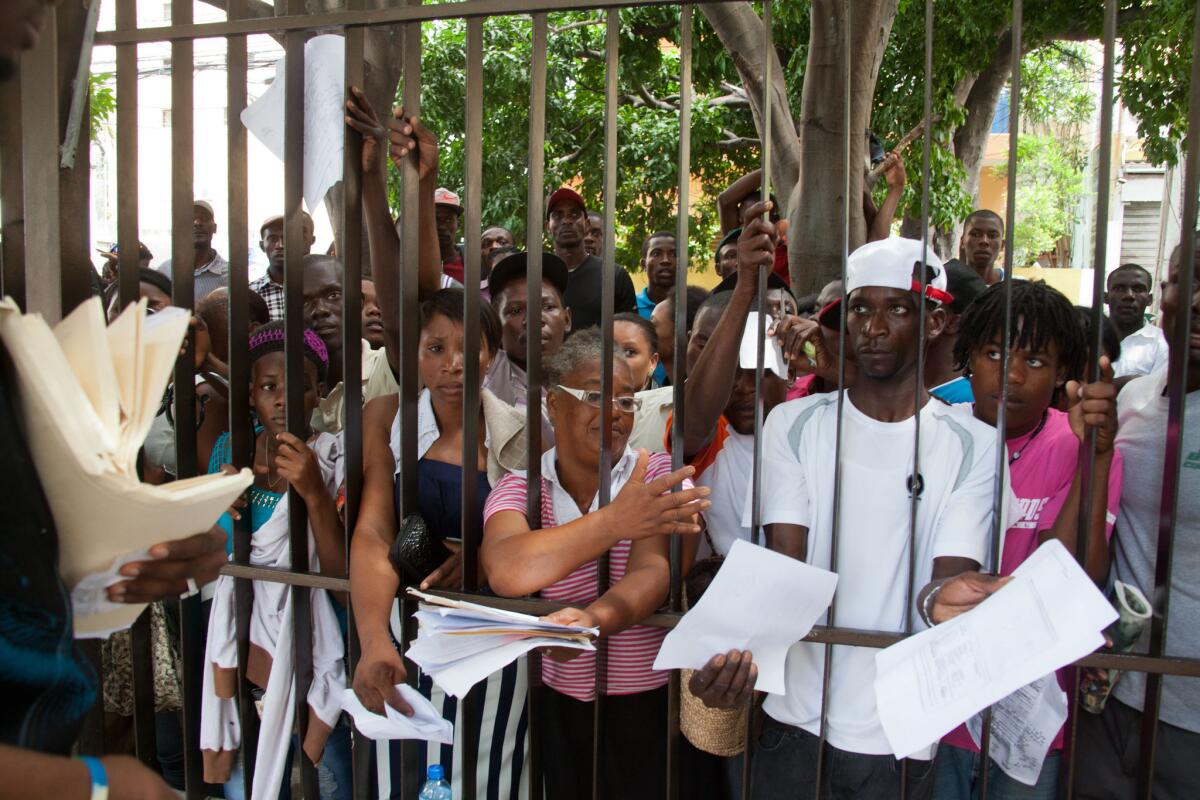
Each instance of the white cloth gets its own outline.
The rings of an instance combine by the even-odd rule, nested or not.
[[[378,397],[399,393],[399,387],[392,372],[386,353],[386,348],[372,349],[369,342],[363,338],[361,342],[361,401],[364,405],[371,400]],[[311,424],[314,430],[329,433],[339,433],[345,424],[345,390],[343,382],[339,382],[326,397],[321,399],[314,410]]]
[[[703,537],[697,557],[713,555],[712,548],[716,548],[716,555],[727,556],[737,540],[751,541],[751,526],[744,523],[744,508],[747,496],[751,491],[753,468],[754,437],[727,428],[727,436],[721,441],[721,448],[711,464],[705,468],[695,480],[696,485],[710,487],[712,504],[703,514],[707,528],[707,536]]]
[[[556,467],[556,450],[552,449],[542,455],[541,464],[542,477],[549,487],[556,526],[562,526],[579,519],[586,513],[596,512],[599,507],[599,491],[594,495],[587,512],[581,512],[578,505],[559,480]],[[638,459],[638,454],[627,446],[620,458],[613,463],[611,473],[610,498],[615,499],[632,475]]]
[[[857,410],[847,394],[844,405],[840,518],[837,565],[836,625],[843,627],[903,632],[909,593],[910,518],[914,419],[884,424]],[[930,400],[921,411],[921,455],[913,596],[931,579],[933,560],[939,557],[961,557],[985,564],[992,518],[993,479],[996,461],[996,430],[973,418],[968,409]],[[827,569],[831,567],[837,393],[804,397],[776,407],[765,424],[763,440],[762,522],[807,526],[808,564]],[[875,680],[875,650],[842,646],[834,649],[826,734],[832,746],[854,753],[883,754],[892,752],[881,726],[871,687]],[[824,651],[820,645],[798,643],[788,652],[786,696],[770,696],[763,707],[773,718],[819,735]],[[749,525],[750,497],[746,497],[742,524]],[[933,750],[914,756],[929,759]],[[914,612],[914,625],[923,627]]]
[[[637,392],[635,396],[641,401],[641,406],[634,416],[633,425],[628,441],[629,447],[635,450],[644,449],[651,453],[667,452],[665,441],[667,425],[673,410],[674,387],[665,386]]]
[[[1147,375],[1167,366],[1169,358],[1168,342],[1162,329],[1148,322],[1144,327],[1121,340],[1121,355],[1113,366],[1115,377]]]
[[[484,377],[483,386],[493,393],[497,398],[510,405],[522,410],[527,409],[528,379],[526,371],[511,360],[505,350],[499,350],[493,359],[488,371]],[[542,396],[542,446],[544,451],[554,445],[553,427],[549,419],[544,390]]]
[[[252,798],[275,798],[284,778],[284,767],[293,729],[295,689],[292,592],[287,584],[254,580],[249,636],[252,647],[260,648],[272,658],[263,701]],[[211,608],[204,669],[201,723],[201,747],[206,756],[236,751],[242,744],[236,698],[220,697],[217,692],[217,670],[237,669],[237,658],[234,596],[235,580],[227,575],[219,577]],[[329,731],[337,722],[341,709],[341,693],[347,686],[344,664],[344,643],[328,592],[315,588],[310,592],[313,651],[313,678],[307,697],[311,712],[309,736],[304,745],[311,758],[318,759]],[[252,536],[250,564],[290,569],[288,497],[281,497],[271,516]],[[331,434],[321,434],[310,444],[331,497],[335,489],[335,463],[341,459],[339,440]],[[311,527],[308,535],[311,568],[316,571],[319,567]],[[205,775],[206,780],[220,782],[229,776],[218,773]]]

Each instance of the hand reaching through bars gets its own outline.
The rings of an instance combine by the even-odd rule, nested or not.
[[[737,255],[739,275],[739,282],[746,279],[756,286],[759,268],[763,266],[770,270],[774,262],[778,234],[774,223],[769,220],[768,213],[774,206],[770,201],[759,201],[751,206],[746,213],[747,221],[737,241]]]
[[[389,155],[394,165],[401,170],[404,159],[416,154],[419,180],[423,182],[436,178],[438,167],[438,144],[436,136],[421,124],[417,116],[405,117],[403,106],[393,109],[393,117],[388,121]]]
[[[1114,384],[1114,371],[1107,356],[1101,356],[1099,363],[1101,374],[1099,381],[1086,384],[1076,381],[1068,381],[1065,390],[1070,404],[1068,412],[1072,431],[1083,441],[1088,427],[1097,428],[1096,449],[1097,454],[1112,453],[1117,429],[1116,402],[1117,390]]]
[[[710,708],[729,709],[743,706],[752,696],[758,673],[751,651],[741,651],[734,649],[725,654],[719,653],[711,657],[703,668],[693,673],[688,685],[688,691]]]
[[[389,638],[377,640],[364,641],[362,653],[354,672],[352,688],[360,701],[368,710],[381,715],[385,713],[385,704],[408,716],[412,716],[413,710],[395,687],[406,681],[407,675],[402,659]]]
[[[544,616],[542,620],[560,625],[586,627],[599,627],[599,621],[587,611],[583,609],[568,607]],[[559,648],[544,648],[543,653],[555,661],[562,663],[568,662],[585,652],[575,648]]]
[[[604,511],[621,531],[621,538],[635,541],[654,536],[674,534],[698,534],[702,531],[696,515],[712,505],[706,498],[711,491],[705,486],[675,492],[670,490],[693,476],[695,468],[688,466],[647,483],[645,479],[649,456],[646,450],[640,450],[635,468],[625,485]]]
[[[181,539],[161,543],[149,548],[151,560],[127,563],[119,572],[128,579],[112,585],[107,590],[108,597],[112,602],[146,603],[181,595],[216,579],[220,569],[227,561],[225,552],[226,532],[218,526],[213,526],[212,530]]]
[[[921,602],[922,612],[930,624],[939,624],[972,610],[992,594],[1011,581],[1011,576],[1003,577],[968,571],[947,579],[939,584],[934,584],[927,591]]]
[[[462,567],[461,544],[443,539],[444,546],[451,551],[451,555],[435,570],[428,575],[420,584],[420,590],[425,591],[431,588],[459,588],[462,580]]]
[[[346,124],[362,136],[361,164],[364,176],[381,174],[383,163],[380,157],[383,140],[387,136],[387,132],[363,91],[357,87],[350,87],[351,99],[346,102],[347,113],[345,119]]]

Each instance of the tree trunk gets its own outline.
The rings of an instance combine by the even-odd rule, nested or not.
[[[798,125],[801,160],[799,179],[789,201],[789,266],[794,290],[799,294],[817,292],[829,281],[840,275],[843,249],[843,214],[848,214],[850,251],[865,242],[867,229],[862,204],[864,170],[865,132],[869,124],[876,79],[897,7],[897,0],[856,0],[847,20],[843,3],[838,0],[814,0],[811,15],[810,42]],[[845,124],[845,26],[850,25],[851,66],[849,131]],[[845,175],[845,150],[849,136],[850,184],[847,197]]]

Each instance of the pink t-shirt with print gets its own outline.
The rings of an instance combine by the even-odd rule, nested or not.
[[[1039,532],[1051,529],[1069,494],[1076,468],[1081,443],[1072,430],[1067,413],[1050,408],[1041,431],[1007,441],[1008,456],[1011,462],[1011,489],[1009,517],[1012,521],[1005,534],[1000,574],[1009,575],[1038,548]],[[1122,464],[1119,452],[1114,450],[1109,476],[1106,536],[1111,537],[1120,503]],[[945,743],[975,752],[979,751],[963,724],[942,739]],[[1058,672],[1059,685],[1065,690],[1069,689],[1069,668]],[[1050,750],[1063,748],[1063,732],[1060,728]],[[1015,461],[1011,461],[1015,453],[1020,455]]]

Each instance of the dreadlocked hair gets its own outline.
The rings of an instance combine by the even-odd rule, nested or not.
[[[1088,349],[1087,338],[1079,323],[1074,306],[1061,292],[1041,281],[1012,281],[1012,317],[1010,346],[1033,351],[1045,351],[1052,340],[1057,346],[1060,364],[1066,367],[1066,380],[1082,380]],[[973,301],[962,316],[954,352],[955,368],[968,374],[971,354],[1002,338],[1004,329],[1006,280],[989,287]]]

